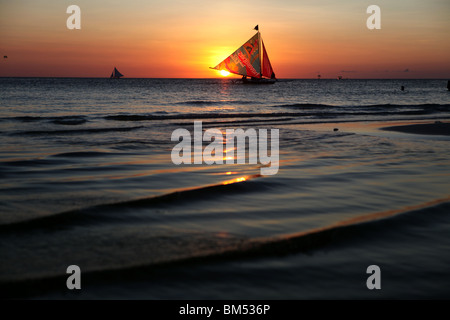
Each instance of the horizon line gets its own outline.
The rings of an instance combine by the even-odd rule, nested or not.
[[[336,80],[340,81],[345,80],[450,80],[450,76],[449,78],[347,78],[337,79],[337,76],[332,78],[277,78],[277,80],[315,80],[319,81],[324,80]],[[230,77],[210,77],[212,78],[196,77],[189,78],[183,77],[124,77],[119,79],[111,79],[113,80],[139,79],[179,79],[190,80],[188,79],[197,80],[207,80],[211,79],[216,80],[238,80],[241,78],[237,77],[232,78]],[[109,77],[99,77],[77,76],[0,76],[0,78],[42,78],[77,79],[110,79]]]

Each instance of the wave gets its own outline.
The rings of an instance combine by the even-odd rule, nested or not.
[[[40,217],[29,220],[0,225],[0,233],[17,232],[21,230],[31,230],[35,228],[53,229],[63,226],[72,226],[76,224],[82,224],[94,222],[99,223],[104,219],[103,221],[122,220],[122,213],[115,216],[112,212],[123,209],[150,208],[165,208],[179,206],[225,195],[257,192],[276,187],[273,182],[257,182],[252,180],[261,177],[259,174],[243,177],[239,180],[230,180],[222,183],[194,188],[181,189],[174,192],[152,197],[132,200],[122,202],[102,204],[77,210],[68,211],[48,216]]]
[[[440,112],[450,112],[450,105],[430,104],[406,105],[384,104],[361,106],[337,106],[322,104],[287,104],[283,105],[275,105],[269,108],[278,109],[295,109],[300,111],[295,112],[289,111],[263,112],[233,113],[194,113],[172,114],[124,114],[110,115],[105,117],[106,120],[123,121],[151,121],[174,120],[199,119],[224,119],[247,118],[268,118],[291,117],[335,118],[349,116],[375,116],[398,115],[402,116],[421,115],[428,115]]]
[[[53,135],[76,134],[85,134],[94,133],[117,132],[125,132],[140,129],[144,126],[135,126],[133,127],[120,127],[98,128],[85,128],[81,129],[63,130],[41,130],[21,131],[13,133],[16,135]]]
[[[44,158],[25,159],[21,159],[9,161],[0,161],[0,173],[3,173],[3,170],[9,171],[9,167],[27,167],[32,168],[48,166],[52,166],[67,163],[68,159],[73,158],[91,158],[108,156],[119,155],[123,154],[119,152],[108,152],[86,151],[81,152],[70,152],[60,153],[54,154]],[[84,168],[84,170],[88,170],[88,168]],[[96,168],[92,170],[99,170]]]
[[[215,119],[232,119],[243,118],[250,119],[247,121],[255,122],[254,118],[271,118],[280,121],[282,117],[290,121],[292,118],[311,119],[329,119],[344,118],[350,116],[390,116],[394,115],[403,116],[426,115],[431,115],[435,112],[428,110],[407,110],[375,111],[357,111],[333,110],[332,111],[298,112],[257,113],[253,113],[205,114],[185,114],[161,116],[155,115],[120,115],[106,116],[105,120],[124,121],[152,121],[175,120]]]
[[[78,125],[86,123],[88,121],[84,115],[74,115],[72,116],[53,116],[49,117],[39,116],[23,116],[6,118],[2,118],[2,120],[14,120],[24,122],[30,122],[45,121],[50,122],[55,124],[66,125]]]
[[[158,115],[152,114],[148,115],[136,114],[127,114],[106,116],[105,119],[107,120],[124,121],[137,121],[160,120],[172,120],[195,119],[214,119],[241,118],[268,117],[280,117],[296,115],[301,115],[298,113],[293,113],[283,112],[281,113],[205,113],[202,114],[198,113],[194,113],[171,115]]]
[[[102,117],[106,120],[121,121],[153,121],[172,120],[195,119],[222,119],[266,117],[303,117],[307,116],[320,118],[329,117],[339,117],[365,115],[373,116],[374,115],[428,115],[441,112],[450,112],[450,104],[404,104],[406,105],[392,104],[356,105],[334,105],[302,103],[294,103],[292,104],[286,104],[274,105],[269,108],[277,110],[284,109],[292,109],[300,111],[293,112],[288,110],[284,111],[266,112],[252,112],[230,113],[219,112],[205,113],[188,113],[172,114],[165,111],[159,111],[148,114],[121,114],[109,115]],[[88,117],[84,115],[72,115],[70,116],[51,117],[37,116],[28,116],[1,118],[0,120],[13,120],[25,122],[31,122],[44,121],[61,125],[80,125],[88,122]],[[202,104],[204,105],[220,103],[225,104],[230,103],[230,101],[209,101],[199,100],[197,101],[189,101],[174,103],[177,104]],[[254,102],[242,101],[231,101],[234,104],[249,104]]]
[[[82,151],[80,152],[72,152],[60,153],[52,155],[50,156],[53,157],[66,157],[70,158],[74,157],[76,158],[81,157],[85,158],[86,157],[99,157],[107,155],[110,156],[110,155],[121,154],[119,153],[104,152],[92,151]]]
[[[186,101],[176,102],[175,105],[194,105],[205,106],[226,105],[246,105],[257,104],[257,103],[253,101],[225,100],[219,100],[215,101],[209,100],[188,100]]]
[[[213,121],[202,121],[202,125],[205,127],[210,125],[213,126],[218,126],[216,125],[225,126],[235,126],[239,124],[247,125],[248,124],[255,124],[259,123],[270,124],[280,124],[280,122],[285,123],[289,121],[295,120],[295,118],[289,117],[288,118],[282,117],[275,117],[273,118],[268,118],[257,120],[253,119],[243,120],[235,120]],[[180,122],[175,122],[174,125],[178,125],[181,126],[186,125],[186,123]]]
[[[359,109],[363,108],[372,109],[390,109],[415,108],[433,109],[437,111],[450,111],[450,104],[385,104],[363,105],[333,105],[321,104],[299,103],[295,103],[291,104],[273,105],[272,108],[284,108],[307,109],[315,108],[319,109],[322,108],[339,110],[341,108],[350,108]]]
[[[83,269],[83,279],[90,283],[107,281],[108,282],[126,281],[148,277],[149,271],[161,268],[186,266],[199,264],[252,259],[312,252],[319,249],[346,246],[352,246],[376,238],[389,232],[397,234],[418,225],[431,225],[449,218],[447,213],[450,209],[450,196],[449,197],[395,210],[384,211],[365,215],[320,228],[313,229],[299,233],[275,237],[253,239],[234,236],[224,238],[205,233],[194,235],[192,237],[171,239],[167,236],[154,239],[147,249],[152,249],[161,255],[151,255],[151,262],[139,262],[132,264],[98,269]],[[41,294],[43,290],[53,290],[58,289],[68,276],[61,271],[61,274],[47,275],[41,278],[4,281],[0,282],[1,292],[8,292],[8,297]],[[177,248],[181,247],[175,255],[165,251],[164,247],[170,240],[177,241]]]
[[[52,121],[54,124],[67,125],[78,125],[86,123],[88,121],[84,118],[81,118],[76,117],[72,118],[56,119]]]
[[[42,166],[50,164],[49,163],[48,159],[30,159],[26,160],[20,160],[8,161],[4,161],[0,162],[0,167],[4,167],[3,166],[7,167],[11,166],[16,167],[37,167]]]

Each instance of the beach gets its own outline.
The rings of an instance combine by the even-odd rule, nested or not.
[[[1,86],[0,129],[2,133],[0,168],[0,286],[3,298],[50,299],[450,299],[449,247],[450,171],[450,99],[442,80],[284,80],[264,88],[237,86],[227,79],[119,79],[0,78]],[[237,160],[232,163],[173,163],[172,151],[180,140],[171,138],[176,130],[195,137],[195,121],[201,121],[203,132],[213,128],[224,134],[229,129],[279,130],[279,170],[274,175],[262,175],[262,163],[237,163],[238,154],[225,148],[223,159]],[[66,289],[67,267],[73,265],[81,267],[82,289],[77,292]],[[381,290],[369,290],[367,267],[377,265],[381,271]],[[207,147],[210,141],[204,141],[201,149],[192,148],[192,160]],[[404,83],[409,92],[397,90]]]

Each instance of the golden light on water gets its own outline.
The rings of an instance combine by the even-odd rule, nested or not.
[[[231,180],[225,181],[221,184],[226,185],[234,183],[242,182],[247,180],[247,177],[239,177]]]

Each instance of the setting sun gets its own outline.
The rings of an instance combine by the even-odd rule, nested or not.
[[[230,72],[229,72],[225,70],[220,70],[220,74],[225,77],[230,75]]]

